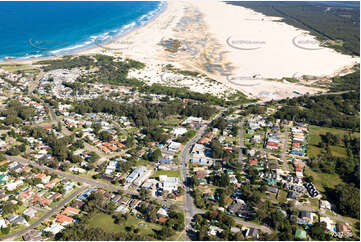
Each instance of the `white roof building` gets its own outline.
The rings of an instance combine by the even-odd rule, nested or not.
[[[177,177],[169,177],[165,175],[160,175],[159,178],[160,182],[160,186],[164,191],[173,192],[178,190],[179,182],[179,178]]]
[[[44,231],[46,232],[50,232],[55,235],[56,234],[60,232],[60,231],[64,229],[65,228],[61,225],[57,223],[52,223],[52,225],[50,226],[45,228]]]
[[[152,171],[147,169],[145,166],[138,166],[132,173],[127,176],[126,181],[128,183],[132,183],[138,186],[140,186],[145,180],[149,178],[152,173]]]
[[[31,207],[29,209],[28,207],[25,211],[24,209],[23,215],[26,215],[30,217],[31,218],[35,218],[36,216],[37,210]]]
[[[175,135],[175,136],[179,136],[185,134],[187,131],[187,129],[182,127],[176,127],[178,128],[174,128],[171,133]]]
[[[115,212],[119,212],[123,214],[127,213],[128,211],[129,213],[129,210],[126,206],[122,205],[121,205],[117,207],[115,211]]]
[[[6,187],[8,191],[12,191],[16,189],[16,187],[22,185],[23,183],[23,181],[22,180],[19,180],[6,184]]]
[[[4,228],[7,227],[6,221],[2,218],[0,220],[0,228]]]
[[[331,210],[332,206],[331,208],[331,203],[329,201],[325,200],[320,200],[320,208],[328,209]]]
[[[328,217],[320,217],[320,222],[322,223],[323,221],[326,225],[326,228],[330,231],[334,231],[334,229],[336,225],[336,223]]]
[[[168,150],[175,151],[175,152],[180,150],[182,148],[182,144],[177,142],[172,141],[169,145],[168,148]]]
[[[157,214],[161,215],[165,217],[168,217],[168,213],[164,208],[160,208],[157,212]]]

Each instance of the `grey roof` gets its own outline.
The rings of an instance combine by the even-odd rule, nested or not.
[[[311,213],[308,211],[301,211],[300,214],[300,218],[305,218],[303,217],[311,218]]]
[[[278,192],[278,188],[269,186],[267,186],[267,190],[268,192],[277,193]]]
[[[293,191],[289,191],[287,195],[287,198],[290,198],[294,199],[298,198],[299,194],[297,192]]]

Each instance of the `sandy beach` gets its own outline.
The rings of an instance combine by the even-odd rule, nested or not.
[[[177,67],[197,71],[202,73],[230,88],[241,91],[250,97],[266,100],[293,97],[301,94],[322,92],[326,90],[279,80],[284,77],[299,77],[303,75],[322,77],[330,77],[347,67],[359,63],[359,59],[338,53],[332,49],[324,48],[311,36],[304,31],[278,21],[277,17],[268,17],[247,8],[230,5],[223,2],[210,0],[188,1],[169,1],[166,10],[153,21],[104,46],[100,46],[77,53],[77,55],[86,55],[100,53],[130,58],[155,65],[170,63]],[[170,51],[160,44],[167,40],[177,40],[181,46],[174,51]],[[158,73],[149,71],[142,76],[147,75],[151,78],[159,78]],[[201,87],[192,89],[201,92],[205,92]]]

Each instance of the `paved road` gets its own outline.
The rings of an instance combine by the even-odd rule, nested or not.
[[[243,221],[239,219],[234,219],[235,221],[235,223],[240,224],[243,226],[245,226],[249,228],[255,228],[260,230],[265,233],[272,234],[272,230],[266,226],[262,225],[260,225],[248,222]]]
[[[42,217],[31,225],[24,229],[20,231],[13,233],[0,237],[1,240],[10,239],[8,238],[14,239],[21,236],[40,225],[41,223],[45,221],[53,215],[57,213],[57,211],[63,207],[69,202],[77,196],[82,192],[86,190],[86,186],[82,186],[75,191],[69,196],[63,200],[52,209],[49,211]]]
[[[74,181],[85,183],[94,187],[101,188],[112,191],[119,191],[121,187],[113,185],[100,182],[96,181],[96,180],[71,174],[55,169],[37,164],[33,161],[17,156],[6,156],[7,159],[11,161],[15,161],[23,164],[27,164],[32,165],[32,166],[41,170],[46,171],[53,174],[56,174],[62,177],[66,178],[70,180],[76,180]],[[137,195],[137,192],[132,192],[128,190],[123,192],[133,195]]]
[[[53,121],[58,122],[58,119],[56,115],[54,110],[53,109],[49,104],[45,103],[44,102],[45,108],[46,106],[49,110],[52,122]]]
[[[289,173],[289,169],[286,155],[287,150],[288,138],[288,130],[289,126],[286,125],[285,128],[285,137],[283,143],[283,148],[281,156],[281,160],[282,160],[284,164],[284,168],[287,173]]]
[[[120,190],[125,194],[137,196],[139,193],[136,191],[132,191],[123,189],[119,186],[114,185],[105,183],[89,178],[83,177],[68,173],[55,169],[40,165],[33,161],[17,156],[16,157],[12,156],[6,156],[6,158],[10,161],[15,161],[19,163],[31,165],[34,167],[44,171],[46,171],[53,174],[56,174],[64,178],[87,184],[93,187],[99,188],[111,191],[116,192]],[[160,198],[155,198],[160,204],[165,205],[170,205],[168,204],[176,205],[182,209],[184,205],[182,203],[169,201],[167,199],[166,201]]]
[[[28,95],[31,96],[33,93],[34,89],[38,86],[39,82],[43,77],[45,73],[44,74],[43,70],[42,71],[41,69],[39,73],[34,81],[35,82],[31,84],[33,85],[29,85],[28,91]]]
[[[240,148],[239,163],[241,164],[243,161],[243,157],[242,148],[244,148],[245,147],[243,141],[243,128],[244,120],[242,119],[240,123],[240,129],[239,142]]]
[[[191,220],[195,214],[200,213],[202,213],[202,211],[198,209],[194,206],[193,199],[191,195],[191,190],[189,186],[188,185],[187,180],[190,176],[189,177],[188,166],[188,158],[190,151],[190,150],[193,146],[202,136],[206,131],[212,122],[214,120],[220,117],[226,110],[223,110],[223,111],[215,116],[207,125],[203,125],[198,131],[196,135],[186,144],[181,153],[179,156],[180,160],[180,170],[183,183],[185,186],[185,205],[186,231],[192,230],[191,229]],[[190,234],[186,233],[186,240],[190,240],[189,235]]]

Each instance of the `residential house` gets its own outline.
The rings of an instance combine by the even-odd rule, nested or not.
[[[71,208],[73,207],[68,207],[64,209],[62,213],[62,215],[69,216],[73,216],[79,214],[80,210],[79,209]]]
[[[36,230],[32,230],[28,232],[22,236],[23,240],[26,241],[42,241],[43,239],[41,235],[41,232]]]
[[[212,225],[210,226],[209,227],[208,234],[214,236],[218,235],[216,234],[218,233],[222,233],[223,231],[224,230],[216,226]]]
[[[17,180],[13,182],[8,183],[5,185],[8,191],[12,191],[14,190],[19,186],[23,185],[23,181],[20,179]]]
[[[184,135],[187,131],[187,129],[182,127],[177,127],[173,129],[171,133],[175,135],[176,137],[179,136]]]
[[[14,225],[18,224],[22,224],[26,226],[30,226],[29,225],[25,218],[17,214],[13,214],[6,217],[6,218],[10,224]]]
[[[332,207],[330,202],[326,200],[320,200],[320,208],[327,209],[331,210]]]
[[[259,230],[254,228],[250,228],[246,230],[245,236],[246,238],[259,239]]]
[[[303,219],[307,221],[308,221],[309,224],[313,224],[312,223],[314,219],[314,217],[318,217],[317,216],[316,214],[309,211],[300,211],[299,218]]]
[[[19,198],[24,201],[25,200],[29,199],[33,194],[33,191],[29,189],[27,189],[27,190],[19,194]]]
[[[29,209],[28,207],[25,211],[24,209],[23,215],[29,216],[31,218],[35,218],[36,216],[37,210],[31,207]]]
[[[171,151],[176,152],[180,151],[183,147],[183,145],[181,143],[172,141],[171,142],[168,146],[168,150]]]
[[[72,206],[78,209],[81,209],[84,205],[85,203],[79,200],[75,200],[74,202],[73,200]]]
[[[338,223],[336,226],[336,231],[344,234],[351,233],[352,231],[352,226],[351,226],[347,224],[342,224]]]
[[[56,223],[52,223],[52,225],[47,227],[42,231],[47,232],[49,232],[55,235],[56,234],[63,230],[65,228],[60,224]]]
[[[293,199],[297,199],[299,195],[297,192],[293,191],[289,191],[287,195],[287,198]]]
[[[50,189],[54,187],[60,180],[61,179],[55,178],[53,179],[46,184],[45,187]]]
[[[164,217],[168,217],[169,216],[167,210],[163,209],[165,208],[160,208],[157,212],[157,214]]]
[[[273,193],[277,195],[278,191],[278,188],[269,186],[267,186],[267,192]]]
[[[60,214],[58,214],[57,213],[55,222],[62,225],[63,226],[65,226],[73,223],[74,219],[70,217]]]
[[[328,217],[320,217],[320,221],[322,224],[322,222],[326,224],[326,228],[330,231],[336,231],[336,223]]]
[[[0,218],[0,229],[7,227],[7,225],[6,221],[2,218]]]
[[[34,177],[41,180],[41,183],[45,184],[49,182],[50,181],[46,181],[46,179],[47,175],[43,173],[41,174],[40,174]]]

